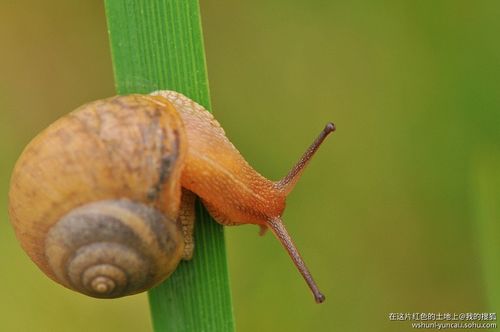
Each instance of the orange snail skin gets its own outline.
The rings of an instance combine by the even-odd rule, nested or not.
[[[17,236],[23,248],[44,273],[57,282],[71,289],[93,297],[113,298],[142,292],[165,280],[175,269],[181,259],[190,260],[193,253],[194,203],[196,194],[217,222],[223,225],[255,224],[261,228],[261,235],[269,228],[287,251],[313,293],[316,302],[321,303],[326,298],[319,290],[281,220],[286,198],[295,185],[304,169],[328,134],[335,130],[333,123],[328,123],[289,174],[279,181],[270,181],[254,170],[226,137],[221,125],[201,106],[182,94],[172,91],[158,91],[148,95],[136,94],[113,97],[88,103],[56,121],[33,139],[23,151],[13,171],[9,196],[9,215]]]

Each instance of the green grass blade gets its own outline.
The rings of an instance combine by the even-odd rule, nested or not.
[[[500,243],[499,239],[500,229],[500,155],[493,153],[485,153],[483,157],[478,160],[475,170],[475,190],[474,194],[476,211],[475,215],[476,219],[475,223],[477,230],[482,269],[483,277],[489,309],[492,313],[500,309]]]
[[[106,0],[105,3],[117,92],[121,94],[134,93],[146,93],[160,89],[170,89],[183,93],[210,110],[210,102],[199,7],[197,0],[170,0],[132,1]],[[233,331],[234,327],[227,269],[223,229],[210,218],[202,206],[198,204],[195,232],[196,249],[193,260],[189,262],[182,262],[172,276],[159,286],[149,292],[154,331]]]

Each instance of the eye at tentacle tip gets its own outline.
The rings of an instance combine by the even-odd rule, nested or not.
[[[318,303],[319,304],[324,302],[326,298],[322,293],[318,293],[314,295],[316,303]]]
[[[332,122],[328,122],[325,127],[324,131],[327,133],[330,133],[335,131],[336,129],[336,127],[334,123]]]

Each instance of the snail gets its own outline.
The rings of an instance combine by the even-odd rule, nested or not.
[[[68,288],[93,297],[112,298],[139,293],[155,286],[167,278],[175,269],[180,260],[190,260],[193,253],[194,203],[196,194],[216,221],[223,225],[255,224],[259,226],[261,235],[269,228],[286,249],[314,295],[316,302],[321,303],[325,298],[318,288],[281,220],[286,197],[294,187],[302,172],[327,135],[336,129],[330,122],[288,174],[280,181],[270,181],[254,170],[226,137],[223,128],[204,108],[182,94],[172,91],[157,91],[148,95],[138,94],[117,96],[88,103],[56,121],[31,141],[21,154],[12,173],[9,195],[9,215],[19,241],[30,257],[48,277]]]

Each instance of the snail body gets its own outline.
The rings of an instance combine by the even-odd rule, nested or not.
[[[317,288],[281,221],[285,200],[306,164],[324,139],[335,128],[330,123],[286,178],[276,182],[268,180],[253,169],[230,142],[218,122],[198,104],[181,94],[173,91],[159,91],[148,95],[117,96],[88,103],[56,121],[31,141],[22,153],[13,171],[9,196],[9,214],[17,236],[23,248],[44,273],[57,282],[69,288],[93,297],[112,298],[142,292],[160,283],[172,273],[181,259],[190,259],[193,251],[194,194],[198,195],[215,220],[224,225],[254,224],[260,226],[262,234],[268,227],[280,239],[311,288],[318,303],[325,299]]]

